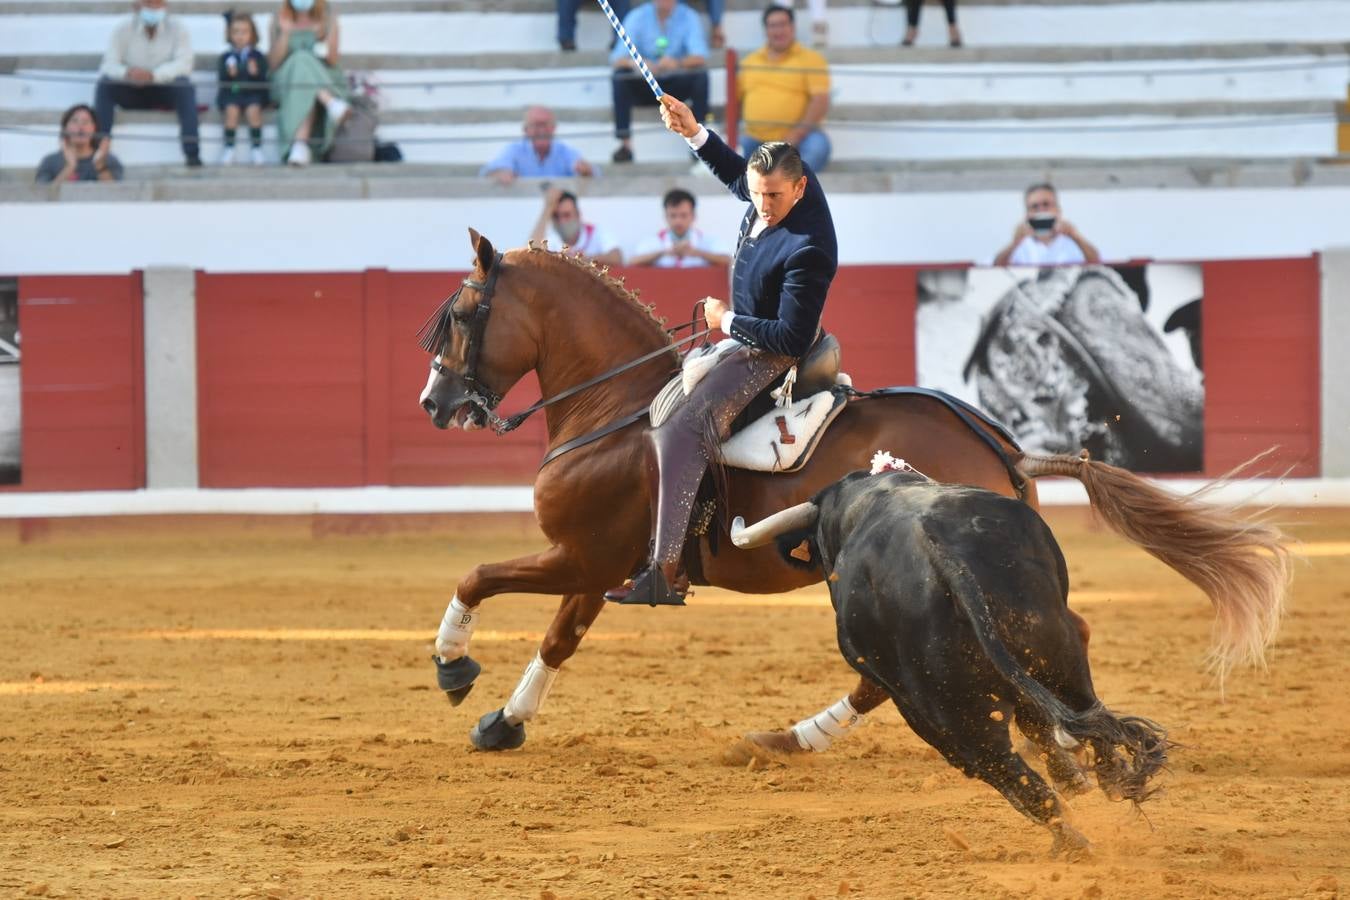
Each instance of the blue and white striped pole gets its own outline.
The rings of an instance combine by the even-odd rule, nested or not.
[[[632,42],[612,8],[608,0],[597,0],[616,33],[618,38],[623,44],[658,101],[665,93],[661,88],[636,47]]]

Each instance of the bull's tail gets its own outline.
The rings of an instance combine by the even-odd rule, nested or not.
[[[1209,597],[1216,614],[1209,660],[1221,683],[1230,667],[1245,662],[1264,665],[1264,652],[1278,631],[1292,574],[1290,556],[1283,533],[1272,524],[1243,514],[1235,507],[1214,505],[1201,499],[1215,484],[1186,496],[1176,496],[1123,469],[1088,458],[1085,450],[1081,456],[1021,454],[1017,467],[1028,476],[1059,475],[1078,479],[1086,489],[1092,507],[1113,530],[1135,543],[1199,587]],[[1251,463],[1230,471],[1227,479]]]
[[[1084,711],[1075,711],[1026,671],[1000,638],[983,589],[967,568],[946,554],[942,544],[928,537],[930,555],[972,626],[982,650],[1000,675],[1013,687],[1022,703],[1031,706],[1052,729],[1056,741],[1068,750],[1085,742],[1092,750],[1100,787],[1114,798],[1142,802],[1154,793],[1147,782],[1165,767],[1170,743],[1162,726],[1141,717],[1115,715],[1097,700]]]

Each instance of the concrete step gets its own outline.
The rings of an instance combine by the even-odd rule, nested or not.
[[[230,167],[187,170],[180,166],[140,166],[130,168],[123,183],[65,184],[54,194],[50,186],[32,184],[32,169],[0,168],[0,203],[46,203],[58,196],[62,202],[205,202],[272,201],[276,202],[411,198],[481,198],[487,201],[538,198],[541,181],[526,180],[504,188],[477,178],[470,167],[449,165],[348,164],[295,169]],[[1032,161],[993,159],[952,162],[840,162],[822,177],[829,193],[933,194],[976,191],[1019,191],[1034,181],[1050,180],[1064,190],[1241,189],[1350,187],[1350,165],[1305,158],[1271,159],[1200,159],[1183,162],[1155,159],[1047,159]],[[709,177],[693,176],[685,165],[638,163],[625,167],[623,176],[561,181],[583,197],[658,197],[673,186],[684,186],[700,196],[720,196],[723,188]]]
[[[496,12],[525,13],[550,12],[554,5],[547,0],[495,0],[491,4],[480,0],[343,0],[340,11],[344,14],[379,12],[481,12],[489,9]],[[122,13],[125,8],[125,0],[0,0],[0,15]],[[1162,6],[1175,0],[961,0],[961,9],[976,7],[1058,7],[1142,5]],[[196,14],[220,14],[232,10],[251,13],[255,16],[275,12],[276,2],[268,0],[174,0],[174,10]],[[763,0],[726,0],[725,9],[732,11],[762,12]],[[873,0],[830,0],[830,8],[895,5]],[[583,4],[580,11],[584,16],[603,15],[598,5]],[[707,10],[705,0],[693,0],[688,4],[701,11]],[[1268,0],[1244,0],[1254,5]],[[798,2],[799,11],[805,7]]]
[[[969,47],[1039,47],[1049,45],[1086,47],[1169,46],[1180,49],[1197,44],[1234,44],[1350,41],[1350,7],[1342,0],[1282,0],[1278,3],[1254,3],[1249,0],[1177,0],[1168,4],[1140,3],[1038,6],[979,6],[966,9],[961,25]],[[415,57],[445,53],[447,47],[465,47],[465,54],[539,52],[555,51],[556,16],[551,12],[374,12],[343,15],[343,53]],[[0,16],[0,56],[37,57],[101,54],[109,35],[125,16],[91,13],[75,15],[32,14]],[[831,47],[896,47],[903,28],[903,10],[897,7],[845,6],[830,10]],[[761,45],[763,38],[758,10],[730,11],[723,20],[731,46],[748,49]],[[199,53],[224,46],[222,22],[218,14],[182,14]],[[610,44],[609,23],[594,15],[581,19],[578,44],[596,51]],[[928,27],[921,36],[920,45],[937,47],[945,44],[944,28]],[[267,15],[258,24],[266,33]]]
[[[1225,102],[1344,99],[1350,57],[1303,55],[1230,60],[1183,60],[1037,64],[986,63],[937,65],[838,64],[832,67],[832,100],[835,105],[909,106],[937,108],[951,106],[1093,107],[1101,104]],[[460,110],[486,114],[507,111],[513,116],[531,102],[547,103],[565,120],[584,111],[607,110],[611,105],[609,70],[600,67],[562,68],[545,73],[538,69],[502,69],[489,73],[474,69],[378,70],[361,73],[361,82],[375,86],[382,110]],[[90,98],[94,75],[50,70],[24,70],[9,77],[0,76],[0,109],[59,111]],[[197,73],[200,103],[214,106],[215,86],[211,73]],[[710,89],[714,101],[725,95],[726,70],[712,68]]]
[[[956,51],[946,48],[900,48],[892,44],[872,46],[832,47],[823,51],[833,70],[846,65],[883,65],[907,69],[959,70],[971,66],[1008,65],[1041,66],[1072,64],[1162,63],[1167,64],[1194,63],[1249,62],[1311,58],[1340,61],[1350,52],[1350,40],[1304,40],[1294,41],[1201,42],[1182,48],[1167,44],[1101,46],[1026,45],[966,48]],[[342,67],[347,72],[433,72],[450,70],[473,71],[485,82],[495,79],[500,70],[526,70],[542,77],[584,69],[608,71],[608,54],[598,50],[567,53],[547,50],[534,52],[513,51],[453,54],[443,52],[416,54],[343,52]],[[33,52],[0,54],[0,80],[27,73],[78,73],[81,80],[93,84],[102,54]],[[204,76],[214,73],[218,52],[198,52],[193,67]],[[723,60],[715,55],[711,65],[720,69]]]
[[[1048,158],[1196,158],[1327,157],[1336,155],[1336,113],[1328,103],[1325,111],[1223,116],[1140,115],[1091,117],[1066,116],[1029,120],[986,118],[957,121],[834,120],[828,128],[836,160],[872,161],[985,159],[1032,160]],[[397,143],[407,162],[481,166],[513,135],[500,122],[452,124],[381,124],[379,139]],[[180,159],[176,124],[167,114],[160,123],[116,125],[112,151],[127,165],[168,164]],[[11,126],[0,128],[0,159],[29,161],[33,165],[57,146],[53,127]],[[690,165],[687,148],[654,122],[638,117],[634,130],[634,151],[638,160]],[[575,146],[586,158],[606,165],[615,142],[607,122],[573,123],[559,129],[559,138]],[[222,132],[214,119],[202,124],[203,158],[210,160],[218,155]],[[265,130],[265,150],[270,160],[278,160],[284,152],[270,123]],[[615,167],[610,173],[618,177],[624,169]]]
[[[1179,118],[1246,118],[1335,115],[1338,101],[1330,99],[1301,99],[1297,100],[1158,102],[1065,105],[1047,104],[953,104],[937,107],[925,104],[882,103],[863,105],[835,104],[830,108],[829,127],[841,127],[847,123],[914,124],[925,122],[971,122],[1009,120],[1033,123],[1038,120],[1089,119],[1146,116]],[[396,109],[381,109],[379,117],[381,127],[408,125],[497,125],[496,134],[504,142],[518,137],[520,116],[518,109]],[[50,130],[62,110],[19,110],[0,108],[0,129]],[[606,131],[613,121],[609,107],[565,110],[560,134],[578,130],[570,126],[580,126],[585,132]],[[163,112],[119,111],[116,126],[162,126],[171,130],[176,127],[171,115]],[[722,108],[713,107],[714,120],[721,119]]]

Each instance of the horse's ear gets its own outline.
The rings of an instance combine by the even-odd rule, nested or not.
[[[495,260],[495,250],[489,240],[474,229],[469,227],[470,241],[476,255],[479,268],[483,273],[487,273]]]

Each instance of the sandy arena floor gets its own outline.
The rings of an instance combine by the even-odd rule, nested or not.
[[[1201,595],[1165,568],[1086,522],[1080,511],[1050,512],[1074,576],[1074,604],[1095,628],[1091,659],[1099,695],[1114,709],[1156,718],[1183,744],[1144,819],[1096,792],[1071,801],[1076,825],[1094,841],[1093,859],[1073,865],[1048,859],[1049,839],[983,783],[966,780],[912,735],[891,706],[824,755],[763,762],[735,752],[743,731],[788,724],[839,698],[855,681],[838,655],[824,590],[757,599],[701,589],[688,609],[608,609],[564,672],[520,752],[474,753],[466,735],[478,715],[502,705],[532,654],[557,600],[504,596],[488,602],[473,650],[485,673],[464,705],[453,709],[435,688],[429,642],[455,582],[472,564],[517,555],[541,544],[531,525],[518,518],[214,519],[0,522],[0,624],[11,648],[0,663],[0,893],[18,896],[176,896],[729,897],[1334,897],[1350,888],[1350,511],[1286,511],[1283,518],[1305,543],[1291,610],[1267,672],[1240,671],[1229,682],[1226,703],[1200,669],[1211,617]]]

